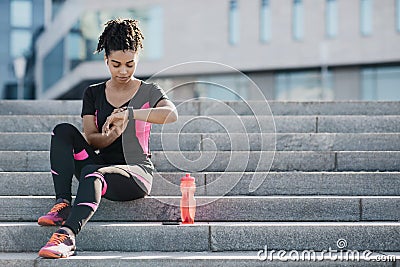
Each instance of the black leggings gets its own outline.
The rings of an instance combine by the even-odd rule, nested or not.
[[[144,197],[147,194],[144,189],[143,177],[141,180],[140,175],[136,175],[130,171],[130,166],[106,164],[104,161],[87,142],[83,136],[75,126],[67,123],[63,123],[56,126],[52,133],[50,155],[51,169],[56,195],[56,199],[62,198],[71,202],[72,198],[71,188],[73,174],[79,181],[79,185],[75,201],[70,215],[63,225],[69,228],[76,234],[78,234],[87,221],[92,217],[98,206],[103,195],[107,199],[118,201],[128,201]]]

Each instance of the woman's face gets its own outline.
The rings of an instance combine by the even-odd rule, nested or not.
[[[132,78],[135,72],[138,60],[138,53],[132,50],[127,50],[125,51],[119,50],[117,51],[111,51],[109,55],[105,59],[111,75],[112,80],[121,84],[128,83]]]

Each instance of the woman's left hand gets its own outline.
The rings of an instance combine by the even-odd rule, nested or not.
[[[103,126],[102,131],[102,133],[108,136],[112,127],[118,127],[120,131],[118,131],[119,135],[123,133],[125,130],[128,124],[128,112],[127,108],[118,108],[120,109],[115,109],[107,119]]]

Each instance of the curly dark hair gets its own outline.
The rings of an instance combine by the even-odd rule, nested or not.
[[[109,56],[111,51],[124,50],[131,50],[138,51],[139,49],[143,49],[143,41],[144,37],[141,31],[138,26],[138,21],[130,19],[113,19],[105,23],[105,28],[99,38],[98,44],[95,53],[100,53],[104,49],[106,56]]]

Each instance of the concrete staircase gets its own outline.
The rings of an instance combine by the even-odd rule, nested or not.
[[[151,196],[137,201],[120,203],[103,200],[96,214],[77,238],[78,256],[62,260],[45,260],[37,257],[37,252],[57,228],[37,226],[36,220],[54,204],[53,188],[49,165],[50,132],[57,123],[69,122],[81,128],[81,101],[0,101],[0,262],[0,266],[262,266],[269,264],[274,266],[400,266],[392,256],[400,256],[400,175],[400,102],[269,102],[272,113],[264,112],[266,103],[258,102],[247,103],[194,101],[178,104],[179,121],[169,125],[153,125],[152,140],[153,161],[157,170]],[[179,178],[189,171],[196,178],[198,206],[195,225],[166,225],[165,222],[179,222]],[[317,260],[284,261],[277,256],[280,249],[293,257],[305,251],[317,253]],[[357,252],[361,258],[345,258],[346,252]],[[366,250],[371,251],[371,261],[366,261],[362,256]],[[267,258],[262,261],[266,248],[269,253]],[[73,186],[74,193],[77,187],[76,181]]]

